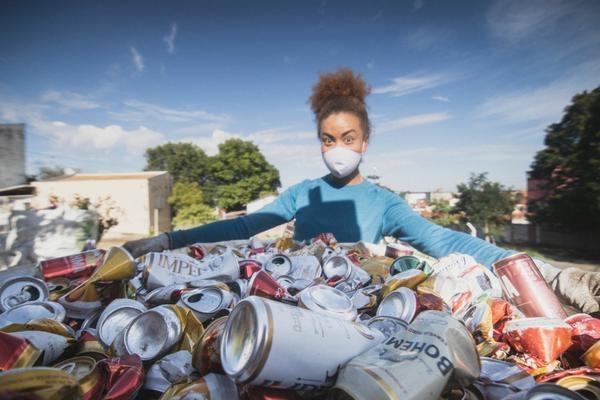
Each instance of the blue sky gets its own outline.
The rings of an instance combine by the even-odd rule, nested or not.
[[[313,118],[306,102],[319,73],[347,66],[362,74],[374,90],[367,99],[374,132],[361,171],[381,175],[381,182],[397,190],[452,190],[472,172],[488,171],[491,178],[515,188],[525,188],[525,174],[536,151],[543,147],[544,127],[560,120],[563,109],[575,93],[600,86],[600,1],[581,1],[379,1],[326,1],[102,2],[1,2],[0,7],[0,122],[27,122],[27,170],[34,173],[41,165],[59,165],[92,172],[141,170],[144,166],[143,149],[169,141],[192,141],[214,155],[218,144],[232,136],[253,140],[281,173],[283,187],[324,174]]]

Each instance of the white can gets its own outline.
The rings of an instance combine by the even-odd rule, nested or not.
[[[239,383],[248,383],[254,385],[306,390],[332,386],[339,369],[352,358],[383,341],[383,334],[357,323],[319,314],[305,309],[254,296],[250,296],[239,303],[234,309],[227,320],[221,344],[221,363],[226,373]]]

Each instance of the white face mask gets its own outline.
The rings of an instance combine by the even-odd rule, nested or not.
[[[348,176],[355,171],[360,163],[363,154],[344,147],[337,146],[332,149],[328,150],[322,154],[323,159],[327,167],[334,176],[338,178],[343,178]]]

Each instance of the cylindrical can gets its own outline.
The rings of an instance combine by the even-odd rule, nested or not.
[[[283,254],[275,254],[263,264],[263,269],[276,279],[280,276],[285,275],[289,275],[292,270],[292,262],[289,257]]]
[[[48,299],[49,291],[44,281],[31,276],[19,275],[8,279],[1,283],[0,284],[0,312],[6,311],[16,306],[29,302],[39,301],[44,301]]]
[[[408,256],[402,256],[398,258],[394,259],[394,260],[390,266],[390,272],[389,270],[390,275],[395,275],[401,272],[412,269],[420,269],[421,260],[414,256],[410,255]]]
[[[229,291],[224,290],[217,287],[205,287],[207,288],[196,289],[186,292],[182,295],[178,305],[191,309],[196,315],[201,322],[205,322],[212,318],[221,311],[232,307],[234,300],[233,294]]]
[[[419,304],[416,293],[411,289],[404,287],[399,287],[399,288],[388,294],[381,302],[377,310],[377,316],[389,316],[398,318],[408,323],[411,322],[419,311]]]
[[[393,243],[387,243],[385,250],[385,256],[394,259],[404,256],[411,255],[415,252],[410,247],[399,244]]]
[[[199,399],[222,400],[238,400],[239,396],[237,387],[233,381],[228,376],[210,373],[197,380],[188,383],[184,383],[173,385],[166,390],[159,400],[184,399]]]
[[[416,269],[410,269],[388,277],[382,289],[382,295],[386,296],[393,291],[400,287],[407,287],[413,289],[427,278],[427,275],[423,271]]]
[[[526,253],[518,253],[500,260],[493,264],[494,271],[500,280],[504,294],[510,302],[516,306],[526,317],[544,317],[565,319],[567,316],[560,302],[552,290],[546,282],[532,259]]]
[[[312,281],[320,277],[322,273],[322,269],[321,264],[319,260],[316,256],[312,255],[304,255],[302,256],[294,256],[290,258],[292,265],[292,269],[289,275],[296,280]]]
[[[33,367],[29,368],[19,368],[10,370],[0,374],[0,390],[10,393],[17,393],[16,397],[11,396],[7,398],[20,398],[37,399],[50,400],[73,399],[80,399],[82,394],[79,382],[67,372],[55,368],[41,367]],[[23,397],[18,395],[23,394]]]
[[[545,365],[555,360],[572,345],[571,338],[572,330],[571,326],[559,319],[539,317],[535,318],[526,318],[511,320],[505,325],[503,333],[506,339],[515,350],[526,353],[535,359],[541,361],[541,365]]]
[[[46,281],[47,280],[59,277],[72,278],[91,275],[94,271],[102,262],[105,252],[103,249],[96,249],[63,257],[55,258],[42,261],[39,264],[42,275]]]
[[[574,376],[567,376],[560,379],[556,382],[559,385],[582,395],[587,398],[590,399],[600,400],[600,382],[592,377],[584,375],[578,375]]]
[[[54,278],[46,281],[46,285],[49,291],[48,299],[52,301],[57,301],[58,299],[69,291],[72,285],[70,280],[66,278]]]
[[[179,300],[182,293],[184,291],[187,289],[187,284],[174,284],[166,286],[157,288],[151,291],[144,295],[144,302],[149,305],[174,304]]]
[[[129,323],[138,315],[146,311],[146,308],[140,303],[134,300],[128,299],[114,299],[104,310],[101,314],[96,325],[97,337],[106,347],[110,346],[116,337],[122,330],[126,329]]]
[[[351,321],[356,320],[357,311],[351,299],[344,293],[334,288],[324,285],[317,285],[306,288],[300,292],[300,297],[298,306],[304,308],[308,309],[320,314]]]
[[[194,350],[193,357],[193,366],[197,369],[201,376],[211,373],[224,374],[223,368],[221,364],[220,353],[220,347],[224,329],[228,316],[224,316],[216,319],[210,324],[208,326],[202,335]]]
[[[258,261],[250,259],[247,259],[239,261],[240,271],[240,277],[244,279],[250,279],[252,275],[262,269],[262,264]]]
[[[505,397],[504,400],[544,400],[548,399],[557,400],[585,400],[586,398],[568,389],[552,383],[542,383],[526,391],[522,391]]]
[[[123,343],[128,354],[137,354],[143,361],[153,359],[161,355],[179,341],[183,332],[180,320],[176,313],[168,306],[158,306],[135,317],[129,324],[124,332]],[[114,340],[117,342],[118,337]]]
[[[78,356],[63,361],[53,366],[54,368],[67,372],[79,382],[83,393],[82,400],[92,400],[97,399],[104,387],[102,379],[102,374],[94,358],[86,356]]]
[[[152,290],[158,287],[166,286],[177,283],[184,283],[199,280],[212,279],[224,281],[231,281],[240,277],[240,268],[236,256],[230,251],[226,249],[222,254],[208,256],[201,260],[197,260],[186,255],[170,253],[148,253],[143,260],[143,264],[145,268],[144,275],[144,279],[148,290]]]
[[[288,301],[293,302],[294,300],[284,288],[270,275],[264,271],[259,271],[253,275],[248,284],[247,293],[248,296],[258,296],[283,301]]]
[[[30,367],[37,361],[42,352],[24,338],[0,331],[0,372],[15,368],[19,368]]]
[[[401,331],[405,331],[408,327],[408,323],[398,318],[389,316],[377,316],[367,320],[366,325],[371,328],[379,330],[385,337],[386,339],[397,334]]]
[[[62,305],[56,302],[48,301],[37,301],[35,302],[27,302],[12,308],[0,315],[0,328],[15,323],[26,323],[32,320],[44,318],[51,319],[61,322],[66,318],[66,310]]]
[[[257,297],[251,296],[240,302],[234,309],[228,319],[221,344],[221,361],[225,372],[237,382],[299,390],[333,386],[338,369],[352,358],[380,342],[384,338],[381,333],[360,324],[318,314],[308,310]]]
[[[418,315],[408,328],[389,338],[380,344],[354,358],[340,370],[333,392],[334,399],[358,399],[387,400],[391,399],[414,400],[437,400],[451,378],[456,385],[466,387],[480,375],[480,362],[475,343],[471,335],[463,325],[449,314],[435,311],[426,311]]]

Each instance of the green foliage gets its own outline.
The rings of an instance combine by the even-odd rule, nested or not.
[[[479,227],[483,227],[484,233],[487,237],[493,237],[493,233],[500,227],[509,221],[512,213],[515,202],[512,196],[506,187],[497,182],[492,182],[488,180],[487,173],[476,174],[472,173],[468,183],[462,183],[457,186],[458,194],[458,201],[453,210],[461,214],[461,220],[465,222],[470,222]]]
[[[146,163],[145,171],[159,170],[168,171],[173,178],[173,182],[196,182],[200,184],[204,184],[208,177],[208,166],[209,158],[201,148],[191,143],[168,143],[152,148],[148,148],[145,153]]]
[[[196,182],[202,189],[204,203],[213,206],[217,205],[229,211],[240,210],[249,202],[269,193],[274,193],[280,185],[279,172],[274,166],[268,163],[256,145],[251,142],[238,139],[230,139],[219,145],[219,154],[209,157],[196,145],[189,143],[170,143],[146,150],[147,164],[145,170],[166,170],[170,172],[175,183],[182,182]]]
[[[175,228],[180,229],[193,227],[205,223],[215,220],[216,216],[212,208],[204,203],[204,196],[198,184],[194,182],[177,182],[174,186],[172,192],[167,201],[172,206],[175,216],[172,221]]]
[[[547,192],[547,196],[531,205],[530,210],[532,219],[539,223],[581,231],[600,231],[600,86],[590,92],[585,91],[574,96],[570,105],[565,108],[565,114],[560,122],[552,124],[546,129],[545,148],[537,153],[529,177],[546,181],[544,188]]]
[[[249,202],[260,197],[261,193],[274,192],[280,185],[279,172],[274,166],[268,163],[256,145],[251,142],[238,139],[230,139],[219,145],[219,153],[211,159],[210,169],[212,181],[217,185],[216,193],[217,203],[220,207],[230,210],[240,210]]]
[[[59,166],[43,166],[40,167],[36,177],[38,181],[39,180],[48,180],[50,179],[65,176],[66,172],[64,168]]]
[[[448,200],[438,199],[440,200],[435,200],[430,203],[432,210],[432,214],[430,219],[437,224],[443,226],[448,227],[453,225],[457,223],[459,219],[453,208],[450,204]]]

